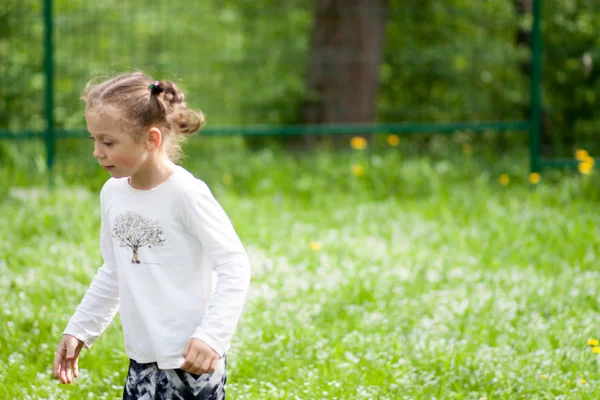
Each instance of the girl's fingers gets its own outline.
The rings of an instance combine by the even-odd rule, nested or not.
[[[192,367],[193,371],[192,373],[195,374],[200,375],[205,373],[204,368],[204,366],[207,360],[202,356],[200,354],[195,361]]]
[[[57,379],[61,380],[62,383],[62,359],[58,361],[57,366]]]
[[[65,374],[63,366],[64,362],[62,359],[58,367],[59,378],[61,382],[61,383],[65,383]]]
[[[70,384],[79,375],[78,360],[79,351],[82,346],[79,342],[75,343],[68,343],[70,338],[64,336],[59,345],[56,351],[53,363],[54,377],[60,380],[64,384]]]
[[[70,360],[66,362],[66,369],[67,383],[72,383],[72,375],[71,366],[71,362]]]
[[[65,361],[64,358],[61,364],[61,382],[65,384],[68,383],[68,371],[66,359]]]
[[[72,365],[73,375],[75,378],[78,377],[78,357],[72,360]]]
[[[59,378],[59,367],[61,358],[62,358],[58,352],[58,350],[55,356],[53,364],[54,374],[54,378]]]
[[[182,369],[187,370],[191,367],[192,367],[194,362],[198,356],[197,352],[190,351],[190,349],[186,348],[186,350],[188,350],[185,354],[185,359],[183,363],[180,368]]]
[[[187,371],[196,375],[201,374],[200,370],[202,363],[203,359],[201,355],[197,353],[195,353],[196,355],[195,359],[191,360],[191,364]]]
[[[210,370],[211,365],[211,361],[213,361],[209,358],[206,358],[202,364],[200,368],[200,371],[203,373],[209,373],[214,372]]]

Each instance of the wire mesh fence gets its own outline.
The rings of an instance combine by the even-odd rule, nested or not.
[[[206,112],[208,123],[205,134],[306,134],[306,104],[317,96],[336,96],[322,91],[308,78],[316,63],[333,76],[346,74],[360,63],[375,27],[338,23],[344,14],[378,12],[384,16],[383,48],[377,74],[378,87],[372,132],[436,132],[509,130],[534,133],[541,128],[541,107],[541,85],[536,80],[536,65],[541,66],[541,39],[535,52],[535,21],[544,29],[544,87],[552,89],[572,83],[586,52],[595,60],[598,44],[588,32],[599,21],[597,4],[589,0],[579,0],[576,7],[554,0],[543,2],[544,19],[534,18],[536,6],[541,10],[542,0],[477,2],[422,0],[376,2],[354,1],[346,4],[344,13],[329,10],[319,17],[319,1],[301,0],[263,2],[213,0],[173,2],[158,0],[152,2],[105,0],[94,2],[72,1],[9,0],[0,4],[0,70],[5,81],[0,98],[0,135],[13,137],[42,136],[47,130],[47,114],[45,110],[48,73],[44,55],[48,28],[53,33],[52,62],[52,112],[57,148],[71,140],[60,137],[86,137],[80,93],[89,79],[140,69],[157,78],[174,80],[184,91],[189,104]],[[550,156],[565,155],[574,144],[595,138],[594,118],[582,118],[564,96],[544,92],[545,118],[552,122],[544,150]],[[356,112],[344,97],[361,97],[361,93],[346,89],[364,78],[359,74],[333,84],[322,83],[330,92],[338,90],[338,115],[347,116]],[[578,86],[579,107],[593,108],[598,84],[596,67]],[[365,37],[364,45],[342,48],[344,34]],[[353,133],[349,125],[328,126],[312,133]],[[338,28],[329,32],[333,39],[317,41],[319,26],[329,24]],[[573,30],[578,27],[572,48],[560,46],[562,35]],[[44,20],[44,7],[52,7],[51,20]],[[563,129],[574,130],[565,143]],[[537,162],[542,149],[534,149]]]

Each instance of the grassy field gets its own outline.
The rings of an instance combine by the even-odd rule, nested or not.
[[[185,162],[189,169],[207,181],[235,224],[254,265],[251,292],[228,359],[228,397],[236,399],[600,399],[599,357],[587,340],[600,339],[598,294],[600,229],[598,177],[555,171],[545,174],[537,185],[528,182],[526,152],[517,150],[508,157],[451,144],[442,151],[414,152],[409,148],[356,151],[334,155],[324,151],[309,157],[290,157],[274,152],[230,152],[220,157],[194,157]],[[120,399],[127,366],[118,317],[91,351],[84,351],[80,362],[81,376],[73,386],[62,386],[51,379],[51,361],[62,330],[101,262],[98,246],[99,214],[97,190],[106,175],[90,178],[59,177],[56,189],[50,193],[43,185],[5,187],[0,193],[0,291],[4,297],[0,309],[0,399]],[[13,176],[6,166],[2,176]]]

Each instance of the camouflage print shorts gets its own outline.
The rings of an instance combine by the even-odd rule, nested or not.
[[[226,369],[225,371],[226,362],[224,358],[213,374],[195,375],[179,369],[160,370],[155,362],[142,364],[131,359],[123,394],[123,400],[225,400]]]

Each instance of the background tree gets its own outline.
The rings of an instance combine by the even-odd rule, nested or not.
[[[311,124],[330,123],[370,123],[375,121],[379,82],[379,70],[383,52],[385,24],[388,4],[388,0],[313,0],[313,24],[307,74],[307,86],[310,96],[305,102],[301,110],[302,122]],[[339,143],[347,138],[337,135],[335,141]],[[301,138],[305,144],[310,142],[310,138]]]

